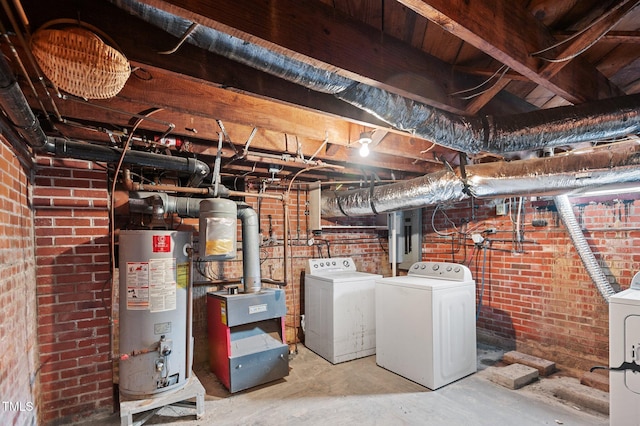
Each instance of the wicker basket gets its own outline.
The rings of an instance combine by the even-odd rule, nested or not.
[[[131,72],[129,63],[125,56],[117,50],[104,43],[97,35],[90,31],[79,27],[61,29],[42,29],[34,33],[31,42],[31,47],[33,54],[46,77],[61,89],[71,94],[88,99],[104,99],[114,97],[124,86]]]

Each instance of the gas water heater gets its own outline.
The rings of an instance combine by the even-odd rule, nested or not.
[[[119,366],[119,388],[122,395],[132,398],[147,398],[156,394],[182,388],[191,369],[193,351],[188,318],[191,310],[188,294],[191,277],[190,251],[192,242],[192,234],[188,232],[156,230],[121,230],[119,236],[119,275],[120,279],[119,332],[120,361]]]

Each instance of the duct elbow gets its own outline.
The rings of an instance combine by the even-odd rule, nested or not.
[[[201,161],[194,158],[188,158],[188,167],[190,174],[191,172],[190,186],[195,187],[199,186],[203,181],[210,173],[210,167],[205,163]]]

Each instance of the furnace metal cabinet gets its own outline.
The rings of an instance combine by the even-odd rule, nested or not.
[[[207,318],[210,366],[211,370],[228,390],[233,393],[285,377],[289,372],[288,356],[290,352],[285,340],[285,322],[286,308],[284,291],[280,289],[263,289],[260,293],[230,294],[223,292],[207,292]]]

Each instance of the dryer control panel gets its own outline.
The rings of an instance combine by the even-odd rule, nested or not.
[[[342,271],[356,271],[356,267],[354,262],[352,258],[345,257],[347,258],[333,258],[313,259],[309,259],[308,264],[308,268],[307,273],[313,274],[319,272]]]
[[[449,280],[454,281],[468,281],[472,280],[471,270],[464,265],[455,263],[422,261],[414,263],[408,271],[408,275],[412,276],[416,276]]]

